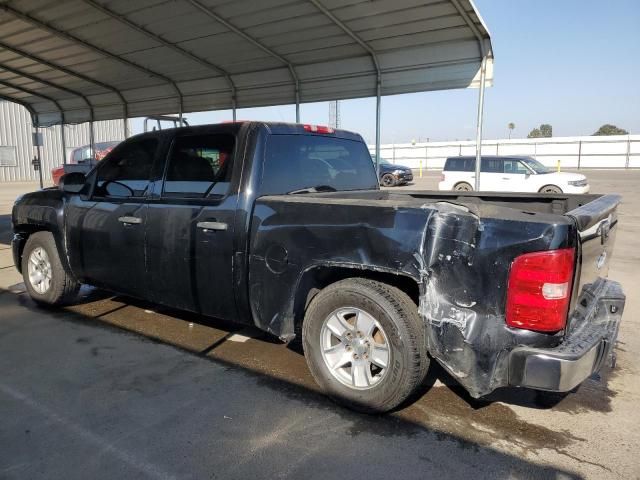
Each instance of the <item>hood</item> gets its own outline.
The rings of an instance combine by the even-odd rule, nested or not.
[[[411,171],[411,168],[402,165],[394,164],[380,164],[380,167],[381,171],[389,172],[390,171],[398,170],[407,171]]]
[[[569,172],[553,172],[551,173],[541,175],[548,175],[553,176],[559,181],[566,182],[571,181],[586,180],[586,176],[582,174]]]

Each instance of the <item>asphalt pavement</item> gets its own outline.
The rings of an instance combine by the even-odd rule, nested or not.
[[[639,300],[636,290],[640,265],[636,239],[640,236],[640,171],[621,172],[595,171],[587,173],[596,192],[617,191],[625,195],[610,277],[622,282],[628,296],[618,347],[618,367],[586,382],[577,392],[567,395],[539,395],[532,391],[503,389],[480,401],[472,399],[434,363],[425,385],[410,405],[388,416],[368,416],[350,412],[319,394],[297,345],[285,345],[261,332],[84,287],[77,305],[64,309],[40,309],[32,303],[10,261],[9,211],[14,196],[36,185],[0,184],[0,478],[63,478],[408,478],[640,478],[640,440],[638,403],[640,399],[638,318]],[[405,189],[433,188],[438,174],[430,172]]]

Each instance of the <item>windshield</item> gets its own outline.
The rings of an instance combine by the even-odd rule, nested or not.
[[[361,141],[318,135],[271,135],[268,140],[265,157],[260,195],[278,194],[318,187],[325,191],[332,189],[339,191],[378,189],[378,184],[374,168],[367,146]]]
[[[545,166],[539,161],[532,158],[523,158],[522,161],[524,163],[538,174],[552,173],[554,171],[550,168]]]

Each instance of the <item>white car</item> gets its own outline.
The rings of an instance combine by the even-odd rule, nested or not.
[[[590,188],[586,178],[583,174],[564,172],[558,172],[529,157],[501,156],[482,156],[480,186],[482,191],[511,192],[567,193],[578,194],[588,193]],[[475,157],[467,156],[451,157],[446,160],[438,190],[473,191],[475,182]]]

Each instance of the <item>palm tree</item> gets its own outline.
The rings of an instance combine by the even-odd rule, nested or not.
[[[511,122],[509,124],[508,122],[509,135],[509,139],[511,139],[511,133],[515,128],[515,123]]]

